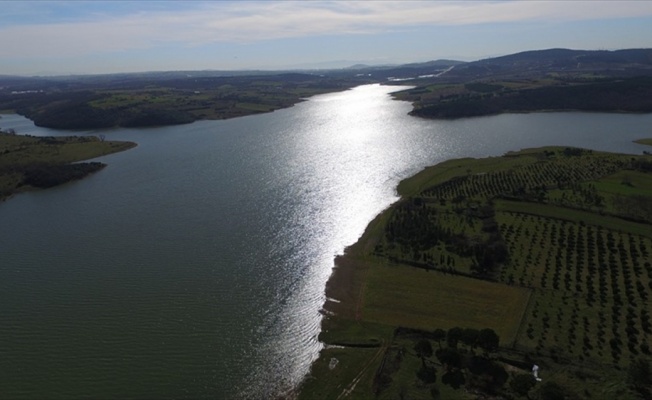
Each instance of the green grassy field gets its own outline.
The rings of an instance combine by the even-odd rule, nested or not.
[[[312,366],[312,375],[320,378],[308,378],[302,386],[301,397],[308,399],[334,399],[343,396],[362,399],[373,399],[374,395],[367,390],[372,384],[374,373],[382,361],[383,348],[328,348],[321,351],[320,357]]]
[[[367,279],[364,298],[362,318],[366,321],[425,330],[448,329],[459,326],[481,329],[487,327],[494,329],[505,342],[510,343],[515,340],[522,316],[528,303],[530,291],[523,288],[498,284],[477,279],[447,274],[439,271],[429,271],[406,266],[378,265],[370,271]]]
[[[0,168],[6,169],[7,167],[28,165],[35,162],[52,163],[69,163],[93,158],[125,150],[136,146],[130,142],[102,141],[96,137],[76,137],[72,136],[55,138],[49,137],[43,138],[0,134]]]

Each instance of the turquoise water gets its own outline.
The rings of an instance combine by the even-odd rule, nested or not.
[[[85,180],[44,191],[21,194],[0,205],[0,398],[268,398],[288,392],[302,380],[321,347],[317,339],[324,286],[333,265],[333,257],[357,239],[369,221],[396,199],[395,188],[399,181],[428,165],[451,158],[498,155],[521,148],[555,144],[641,154],[645,147],[630,142],[639,137],[652,137],[652,115],[565,113],[507,115],[452,121],[430,121],[409,117],[410,104],[391,100],[388,93],[396,88],[371,85],[344,92],[317,96],[291,108],[268,114],[223,121],[203,121],[184,126],[101,131],[108,139],[136,141],[138,148],[99,159],[110,166]],[[68,134],[37,127],[17,115],[4,115],[0,126],[33,135]]]

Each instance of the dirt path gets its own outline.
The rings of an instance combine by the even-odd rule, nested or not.
[[[349,384],[345,387],[341,393],[337,398],[339,400],[344,398],[350,395],[353,391],[362,378],[369,370],[372,365],[376,359],[384,354],[387,349],[388,345],[383,339],[383,345],[379,347],[378,351],[373,355],[361,370]]]

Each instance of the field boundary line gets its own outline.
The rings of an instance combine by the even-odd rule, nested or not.
[[[521,315],[519,326],[513,341],[510,347],[515,350],[516,349],[516,345],[523,329],[527,314],[532,304],[532,301],[535,296],[535,289],[529,288],[528,302]]]

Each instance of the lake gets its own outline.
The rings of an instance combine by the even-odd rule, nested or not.
[[[223,121],[202,121],[187,125],[145,129],[115,129],[100,132],[109,140],[130,140],[140,144],[134,149],[98,159],[109,166],[84,180],[42,191],[21,194],[0,205],[0,398],[158,398],[266,398],[285,394],[301,381],[321,348],[318,338],[325,284],[333,266],[333,258],[359,237],[370,220],[397,199],[395,189],[399,181],[430,165],[450,158],[497,156],[511,150],[548,145],[560,145],[639,154],[647,148],[631,141],[652,135],[652,115],[573,113],[514,114],[449,121],[423,120],[407,116],[411,104],[392,100],[388,94],[401,88],[367,84],[344,92],[316,96],[287,110]],[[17,115],[2,115],[0,126],[33,135],[65,135],[71,133],[35,127],[31,122]],[[73,132],[89,136],[100,131]]]

